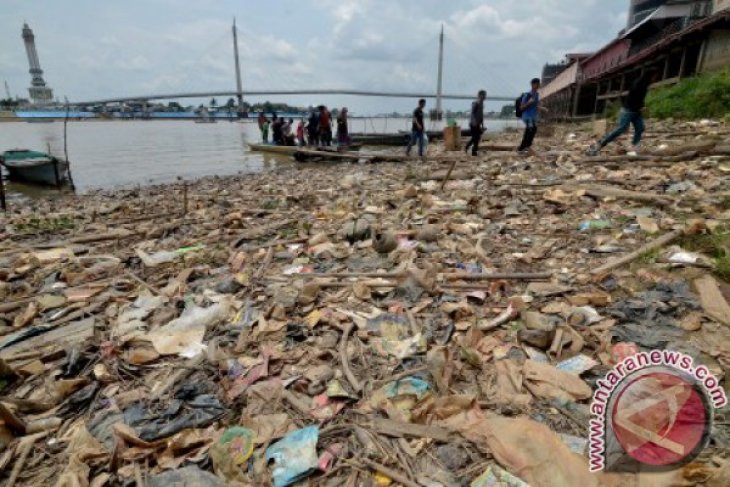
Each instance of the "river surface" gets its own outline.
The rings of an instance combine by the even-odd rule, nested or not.
[[[204,124],[187,121],[81,121],[68,123],[68,151],[73,177],[78,191],[82,193],[94,189],[103,189],[170,182],[178,178],[193,179],[210,175],[226,175],[256,172],[291,164],[291,158],[249,151],[248,144],[261,142],[256,121],[232,122],[220,121],[214,124]],[[0,122],[0,152],[15,148],[23,148],[44,151],[63,157],[63,121],[56,121],[52,123]],[[363,118],[350,120],[350,132],[383,132],[392,133],[409,128],[410,119]],[[7,189],[11,196],[47,194],[49,190],[40,190],[17,184],[8,184]],[[519,126],[519,121],[487,120],[488,132],[500,132],[507,126]],[[431,125],[427,129],[439,129],[443,126]],[[462,128],[467,124],[460,121]]]

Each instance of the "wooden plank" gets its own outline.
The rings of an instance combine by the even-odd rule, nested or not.
[[[720,289],[716,280],[710,275],[705,276],[694,281],[695,286],[705,313],[710,317],[716,321],[730,327],[730,306],[725,299]]]
[[[392,437],[405,437],[428,438],[443,442],[449,442],[449,431],[444,428],[438,426],[407,423],[383,418],[374,418],[372,421],[373,428],[381,434]]]
[[[644,192],[639,192],[611,187],[605,186],[592,186],[577,187],[577,189],[582,190],[588,195],[599,198],[611,197],[613,198],[654,203],[661,206],[671,205],[672,200],[668,197],[654,193]]]
[[[362,157],[359,153],[353,152],[335,152],[304,149],[299,149],[294,154],[294,158],[298,161],[302,161],[319,159],[326,160],[342,160],[358,162]]]
[[[12,359],[12,356],[25,351],[39,349],[43,347],[51,345],[59,347],[64,347],[79,344],[93,336],[93,332],[95,320],[91,317],[83,320],[77,321],[64,326],[57,327],[50,331],[9,346],[0,352],[0,358],[8,360]]]

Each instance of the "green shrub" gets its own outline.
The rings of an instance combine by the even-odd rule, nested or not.
[[[647,109],[651,117],[662,118],[696,119],[703,118],[726,118],[730,112],[730,67],[721,71],[684,79],[674,85],[651,90],[647,98]]]

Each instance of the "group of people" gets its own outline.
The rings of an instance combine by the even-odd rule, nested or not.
[[[659,73],[653,68],[644,71],[631,85],[627,95],[624,99],[618,126],[591,146],[586,154],[595,156],[604,147],[626,132],[631,124],[635,128],[630,155],[638,153],[642,135],[645,129],[643,114],[645,107],[645,99],[650,85],[657,81]],[[525,126],[522,140],[516,151],[524,155],[535,155],[532,147],[538,128],[539,114],[548,110],[540,105],[540,79],[534,77],[530,83],[530,90],[522,94],[516,101],[515,107],[516,115],[521,119]],[[485,130],[484,121],[484,102],[488,93],[484,90],[479,90],[476,100],[472,104],[469,124],[470,130],[470,139],[465,147],[465,151],[477,157],[480,140]],[[413,146],[417,144],[420,158],[424,156],[425,132],[423,119],[426,100],[420,99],[417,107],[413,112],[411,136],[405,154],[410,155]]]
[[[269,132],[271,131],[271,144],[280,145],[297,146],[301,147],[308,146],[331,146],[333,142],[332,121],[332,115],[325,105],[321,105],[315,110],[311,110],[308,119],[300,118],[294,130],[294,120],[290,118],[286,120],[274,113],[271,122],[262,111],[258,117],[258,124],[263,143],[269,143]],[[350,142],[348,123],[348,107],[343,107],[336,116],[336,141],[338,146],[348,146]]]
[[[271,123],[263,112],[259,114],[258,123],[264,143],[268,143],[269,127],[272,133],[272,142],[277,145],[322,146],[332,146],[332,115],[325,105],[320,105],[316,111],[312,110],[307,121],[301,118],[293,134],[293,118],[285,120],[274,114]],[[594,143],[588,151],[588,155],[597,155],[601,149],[627,131],[630,125],[634,126],[633,153],[637,153],[645,127],[643,116],[646,96],[650,85],[658,79],[658,71],[650,69],[643,72],[631,85],[627,95],[624,99],[618,126],[604,137]],[[534,155],[533,142],[538,130],[539,113],[548,111],[540,105],[540,80],[536,77],[530,81],[530,90],[522,94],[516,101],[515,112],[525,125],[523,136],[517,151],[525,155]],[[485,130],[484,121],[484,103],[488,93],[481,89],[472,105],[469,124],[470,130],[470,138],[464,150],[477,157],[481,138]],[[417,106],[413,112],[410,138],[406,148],[406,154],[410,156],[413,146],[418,145],[418,156],[424,157],[426,137],[424,119],[425,99],[420,99]],[[348,108],[343,106],[337,117],[337,145],[346,146],[350,144],[348,125]]]
[[[518,115],[525,125],[525,129],[522,141],[518,149],[521,154],[532,153],[532,144],[537,131],[537,124],[539,112],[541,110],[539,92],[540,80],[536,78],[531,81],[531,90],[522,94],[517,103]],[[487,96],[486,90],[479,90],[476,99],[472,104],[469,123],[470,133],[470,139],[465,147],[465,153],[471,151],[472,156],[477,156],[480,140],[485,130],[484,121],[484,102]],[[406,155],[410,156],[413,146],[417,144],[419,157],[423,157],[424,153],[425,141],[424,111],[426,104],[426,99],[420,99],[416,108],[413,113],[411,136],[406,149]]]

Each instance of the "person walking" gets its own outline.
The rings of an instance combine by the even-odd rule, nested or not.
[[[645,99],[650,85],[658,80],[658,71],[653,68],[642,73],[631,85],[628,94],[623,100],[623,106],[619,116],[619,120],[618,124],[614,130],[601,139],[592,144],[587,153],[590,157],[598,155],[601,149],[616,139],[627,131],[630,125],[633,125],[634,131],[631,154],[637,155],[639,150],[642,136],[645,129],[645,124],[643,114],[645,110]]]
[[[350,145],[349,137],[348,122],[348,107],[343,107],[339,113],[337,119],[337,138],[338,146],[345,147]]]
[[[539,105],[540,101],[539,96],[540,80],[534,77],[531,81],[531,90],[523,94],[520,101],[521,119],[525,125],[525,129],[521,143],[518,149],[519,153],[535,155],[532,145],[537,131],[537,126],[540,106]]]
[[[413,112],[411,136],[406,149],[406,155],[410,157],[411,150],[416,141],[418,144],[419,157],[424,157],[424,147],[425,143],[424,136],[424,110],[426,103],[426,99],[420,99],[417,107]]]
[[[470,120],[470,132],[471,138],[464,149],[467,154],[470,148],[472,156],[477,156],[479,145],[484,129],[484,101],[486,98],[487,94],[485,90],[480,90],[478,93],[477,98],[472,104]]]

